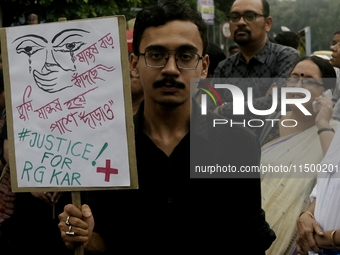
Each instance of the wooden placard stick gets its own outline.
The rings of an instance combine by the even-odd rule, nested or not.
[[[73,191],[71,192],[72,200],[72,204],[76,206],[80,211],[81,209],[81,196],[80,191]],[[75,246],[74,254],[77,255],[84,255],[84,245],[82,244],[80,244]],[[58,22],[63,22],[68,20],[64,17],[62,17],[58,19]]]
[[[80,191],[73,191],[71,192],[72,200],[72,204],[76,206],[80,211],[81,209],[81,196]],[[80,244],[75,246],[75,255],[84,255],[84,245],[82,244]]]

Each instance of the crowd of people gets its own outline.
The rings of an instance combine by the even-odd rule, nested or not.
[[[159,0],[156,4],[142,9],[136,16],[133,38],[133,51],[129,56],[138,179],[139,189],[87,191],[81,192],[83,205],[79,208],[72,203],[69,192],[12,193],[11,187],[4,89],[2,69],[0,79],[0,228],[0,254],[9,255],[21,253],[23,246],[28,254],[72,254],[77,247],[83,246],[85,254],[103,254],[143,252],[154,253],[177,253],[185,247],[190,253],[229,254],[280,255],[340,254],[340,200],[337,192],[340,188],[339,177],[340,124],[338,116],[340,79],[336,71],[340,66],[340,32],[334,32],[331,49],[333,53],[331,61],[315,56],[299,56],[296,33],[280,33],[273,42],[267,37],[274,21],[270,14],[270,6],[266,0],[234,0],[229,15],[231,37],[235,43],[227,55],[219,46],[208,41],[207,25],[198,11],[180,0]],[[212,165],[233,165],[236,169],[257,167],[261,170],[278,167],[292,171],[253,171],[239,175],[225,174],[222,178],[196,177],[193,166]],[[231,84],[246,96],[252,86],[252,103],[245,99],[239,107],[244,107],[244,113],[235,116],[234,94],[231,90],[214,88],[214,84]],[[192,78],[211,82],[203,91],[192,87]],[[201,96],[208,93],[208,111],[202,115]],[[233,125],[212,125],[215,119],[235,120]],[[305,167],[330,166],[322,174]],[[217,106],[213,99],[218,96],[222,103]],[[38,23],[36,15],[28,18]],[[265,113],[256,116],[254,109]],[[188,168],[192,178],[188,179]]]

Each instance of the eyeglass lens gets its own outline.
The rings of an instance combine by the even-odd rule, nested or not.
[[[196,69],[200,56],[197,54],[189,51],[177,52],[175,54],[171,54],[166,51],[158,50],[153,50],[149,51],[145,51],[145,58],[146,64],[150,67],[159,68],[164,67],[167,63],[170,57],[170,55],[174,55],[175,57],[178,68],[187,69]]]
[[[302,86],[322,86],[324,85],[318,82],[313,79],[309,78],[287,78],[287,86],[294,86],[300,81]]]
[[[244,14],[236,13],[231,13],[229,16],[230,21],[234,22],[238,22],[241,18],[242,17],[247,21],[252,21],[256,19],[256,16],[263,16],[263,15],[255,13],[256,12],[245,12]]]

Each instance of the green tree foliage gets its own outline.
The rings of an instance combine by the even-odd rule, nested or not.
[[[292,31],[297,32],[309,26],[311,30],[311,45],[312,51],[323,50],[329,50],[329,44],[333,37],[334,32],[340,30],[340,1],[328,0],[297,0],[293,1],[283,0],[268,0],[271,8],[271,15],[273,18],[273,26],[269,36],[274,37],[274,35],[281,31],[281,26],[286,26]]]
[[[125,15],[127,20],[134,18],[138,10],[141,8],[155,4],[158,0],[1,0],[0,5],[4,16],[3,20],[3,24],[5,27],[13,24],[22,25],[28,14],[33,13],[38,14],[40,21],[47,22],[53,22],[58,21],[59,18],[64,17],[68,20],[73,20],[98,17],[117,15]],[[210,27],[209,32],[213,31],[214,36],[210,40],[217,42],[221,41],[222,33],[221,27],[223,23],[227,21],[226,17],[229,12],[231,4],[235,0],[214,0],[215,8],[215,23],[214,28]],[[194,8],[197,8],[197,0],[184,0]]]
[[[20,23],[20,17],[26,18],[28,14],[33,12],[39,15],[40,21],[51,22],[58,21],[59,18],[64,17],[68,20],[72,20],[90,18],[108,16],[121,14],[126,16],[128,18],[134,17],[135,13],[130,9],[140,3],[140,0],[74,0],[1,0],[1,8],[4,15],[4,22],[5,26],[10,25],[10,22]]]

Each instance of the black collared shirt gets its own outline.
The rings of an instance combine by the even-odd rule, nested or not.
[[[211,254],[222,252],[239,251],[245,238],[248,245],[252,245],[253,254],[263,254],[276,237],[265,221],[261,203],[260,178],[244,179],[190,179],[189,175],[191,146],[202,146],[203,150],[197,155],[206,157],[217,148],[221,148],[220,143],[212,144],[210,139],[226,142],[220,152],[215,155],[229,159],[234,164],[258,164],[260,159],[260,147],[256,136],[249,129],[237,128],[220,128],[216,134],[222,137],[216,137],[213,129],[209,127],[209,122],[215,115],[209,112],[207,116],[199,115],[198,106],[193,101],[192,119],[190,132],[179,143],[169,157],[153,143],[151,139],[143,132],[143,103],[134,118],[136,150],[139,189],[134,190],[101,191],[89,192],[88,201],[94,215],[96,223],[96,229],[105,239],[111,253],[114,249],[126,247],[126,254],[133,251],[153,253],[157,252],[160,254],[181,251],[198,252],[207,251]],[[242,237],[246,231],[249,237]]]
[[[274,78],[272,77],[283,78],[288,77],[292,69],[300,55],[298,51],[291,47],[285,46],[279,44],[273,43],[268,40],[267,41],[263,48],[247,63],[244,57],[241,52],[239,52],[233,55],[229,56],[224,60],[220,62],[214,73],[214,77],[223,78],[221,77],[230,78]]]
[[[236,85],[242,90],[246,101],[247,89],[249,87],[253,87],[253,98],[252,102],[255,109],[262,109],[260,110],[270,109],[272,105],[272,96],[266,96],[266,94],[271,85],[275,82],[277,83],[277,87],[285,86],[283,79],[289,77],[290,73],[297,62],[300,56],[298,51],[291,47],[285,46],[270,42],[268,39],[263,48],[247,63],[241,52],[235,54],[227,57],[226,59],[220,62],[214,72],[214,79],[218,80],[221,78],[227,79],[231,84]],[[224,102],[233,102],[233,98],[230,92],[225,89],[217,89]],[[230,117],[232,117],[232,104],[226,104],[223,108],[223,115]],[[246,111],[245,117],[247,118],[255,117],[251,113]],[[280,99],[280,94],[278,94],[278,98]],[[212,108],[214,107],[211,103]]]

